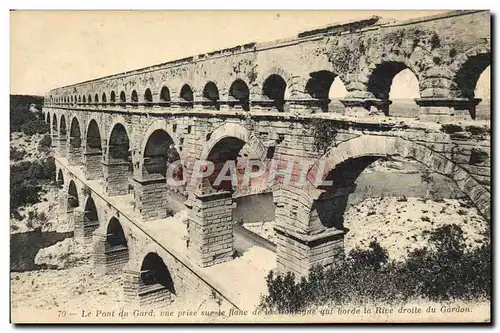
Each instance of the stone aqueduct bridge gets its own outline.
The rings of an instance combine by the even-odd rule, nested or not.
[[[300,184],[273,184],[272,191],[275,208],[276,254],[269,250],[265,256],[277,259],[271,268],[303,275],[315,264],[330,265],[343,246],[342,219],[348,195],[355,189],[355,179],[372,161],[396,155],[418,161],[433,171],[449,177],[488,220],[490,215],[490,123],[474,120],[474,89],[480,73],[490,64],[490,13],[483,11],[466,11],[402,22],[382,24],[376,17],[301,33],[293,39],[261,44],[253,43],[51,90],[46,96],[43,111],[51,125],[53,144],[56,149],[61,211],[75,220],[75,237],[94,241],[96,267],[102,273],[125,271],[124,290],[129,299],[154,301],[170,299],[174,286],[201,286],[216,290],[229,302],[241,307],[234,290],[266,288],[264,281],[244,280],[256,267],[232,266],[234,245],[232,211],[234,207],[231,188],[215,186],[209,178],[200,185],[187,188],[189,215],[187,226],[167,218],[167,165],[177,160],[183,161],[180,177],[188,178],[193,172],[193,160],[210,160],[219,163],[236,159],[243,146],[263,162],[275,161],[280,169],[288,162],[309,163],[306,181]],[[392,117],[388,95],[393,77],[407,67],[418,77],[421,98],[415,100],[421,111],[416,119]],[[342,114],[327,112],[329,87],[338,75],[348,90]],[[333,186],[324,188],[317,184],[324,179],[333,180]],[[149,269],[165,262],[165,270]],[[318,150],[318,141],[329,146]]]

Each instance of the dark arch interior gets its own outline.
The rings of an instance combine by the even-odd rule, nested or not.
[[[184,104],[188,107],[192,107],[194,99],[193,98],[193,93],[191,88],[189,85],[185,84],[181,89],[180,96],[181,100],[188,102]]]
[[[116,102],[116,98],[115,93],[114,91],[111,91],[110,96],[110,101],[111,103],[115,103]]]
[[[89,126],[87,132],[87,137],[86,141],[87,147],[87,152],[101,152],[102,149],[101,144],[101,137],[100,133],[99,128],[95,120],[92,119],[89,124]]]
[[[106,240],[110,247],[113,248],[127,248],[127,241],[122,227],[118,219],[114,217],[110,220],[110,221],[107,228],[107,233]]]
[[[108,152],[110,161],[108,162],[114,162],[112,161],[130,163],[129,150],[130,150],[129,139],[125,129],[122,124],[116,124],[113,128],[111,133]]]
[[[235,105],[239,105],[244,109],[242,110],[248,111],[250,110],[249,101],[249,89],[246,83],[239,79],[235,81],[234,81],[231,86],[228,94],[239,102]]]
[[[120,96],[120,101],[121,103],[125,103],[126,101],[126,96],[124,91],[121,91]]]
[[[394,76],[403,70],[408,68],[405,64],[398,62],[384,62],[386,63],[379,64],[372,73],[369,79],[368,86],[368,91],[373,93],[376,98],[380,99],[385,100],[389,99],[389,95],[392,83]]]
[[[96,93],[94,97],[94,102],[97,103],[99,102],[98,94]]]
[[[62,136],[66,136],[67,132],[66,125],[65,116],[63,115],[61,115],[60,126],[59,134]]]
[[[68,205],[68,210],[74,209],[75,208],[79,206],[78,194],[77,191],[76,186],[73,180],[71,180],[68,187],[68,197],[67,201]]]
[[[137,90],[133,90],[131,94],[131,100],[133,103],[137,103],[138,101],[138,95],[136,91]]]
[[[457,74],[457,83],[461,93],[461,97],[470,98],[475,98],[475,89],[479,78],[481,74],[491,63],[491,54],[481,54],[473,57],[470,57],[466,63],[460,69]]]
[[[219,91],[216,85],[212,82],[208,82],[205,86],[203,92],[203,96],[205,104],[206,103],[212,108],[219,110],[219,103],[218,105],[219,97]]]
[[[267,96],[270,99],[274,101],[274,105],[280,112],[284,112],[284,102],[286,87],[286,83],[284,79],[279,75],[273,74],[266,79],[263,86],[263,95]]]
[[[306,91],[313,98],[321,100],[321,108],[323,112],[328,112],[328,104],[330,101],[329,96],[329,92],[332,84],[336,77],[336,75],[329,71],[319,71],[317,72],[310,73],[310,78],[306,85]]]
[[[160,102],[170,102],[171,98],[170,97],[170,92],[168,88],[163,86],[160,92]]]
[[[78,102],[81,103],[82,101],[82,100],[81,96],[78,96]]]
[[[208,160],[214,164],[214,172],[207,178],[210,184],[214,189],[219,190],[223,190],[232,191],[233,185],[235,186],[238,184],[232,184],[232,180],[225,180],[221,181],[219,185],[214,184],[219,174],[227,161],[236,161],[239,153],[245,144],[245,142],[237,138],[233,137],[225,137],[216,143],[209,153]],[[220,176],[229,176],[229,170],[227,170],[225,174]]]
[[[83,96],[83,103],[86,103],[86,98],[87,97]]]
[[[343,229],[343,221],[344,213],[347,207],[349,195],[342,195],[338,196],[334,194],[339,190],[351,187],[362,172],[372,163],[381,159],[385,161],[386,157],[369,155],[346,160],[328,173],[324,180],[333,182],[332,185],[317,187],[325,191],[314,203],[312,209],[312,214],[316,214],[322,225],[329,228],[332,227],[341,230]]]
[[[90,93],[88,96],[88,103],[92,103],[92,99]]]
[[[89,196],[85,205],[84,216],[84,221],[85,225],[99,224],[98,223],[98,215],[96,206],[94,200],[90,197]]]
[[[58,174],[57,179],[57,183],[59,188],[63,188],[64,184],[64,177],[63,173],[61,169],[60,168]]]
[[[152,94],[150,89],[149,88],[147,89],[146,90],[144,94],[144,101],[147,103],[152,103],[153,101],[153,99]]]
[[[74,148],[81,147],[81,134],[79,122],[76,117],[74,117],[71,124],[70,135],[70,142],[71,146],[76,147]]]
[[[144,259],[141,268],[141,279],[142,283],[149,286],[160,285],[166,287],[171,293],[175,294],[174,282],[173,281],[170,273],[162,258],[158,254],[154,253],[148,253]]]
[[[54,114],[52,120],[52,125],[53,133],[57,134],[57,119],[56,114]]]
[[[170,136],[164,130],[155,130],[149,138],[146,145],[144,155],[144,159],[143,174],[152,175],[161,175],[166,178],[166,175],[168,167],[171,163],[180,159],[179,154],[175,147],[174,142]],[[173,178],[177,180],[182,180],[182,166],[180,165],[173,170]]]
[[[101,98],[101,102],[104,103],[108,102],[107,101],[107,98],[105,93],[103,93]]]

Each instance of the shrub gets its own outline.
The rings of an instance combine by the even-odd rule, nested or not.
[[[52,140],[50,134],[45,134],[41,140],[40,141],[37,148],[39,152],[45,153],[49,152],[51,148]]]
[[[266,311],[293,312],[304,310],[312,306],[338,304],[361,304],[366,302],[385,303],[406,302],[412,299],[422,298],[432,301],[469,300],[484,298],[489,299],[491,294],[491,278],[490,249],[489,242],[467,253],[462,230],[456,224],[439,228],[429,233],[429,247],[412,251],[405,262],[388,262],[387,251],[376,242],[372,242],[368,250],[353,250],[345,259],[339,258],[329,270],[318,266],[313,268],[307,276],[297,281],[292,273],[288,273],[284,276],[274,276],[272,272],[267,276],[268,294],[262,297],[259,308]]]
[[[26,151],[22,149],[18,149],[14,147],[11,147],[10,150],[10,159],[13,161],[19,161],[23,159],[26,154]]]
[[[53,157],[49,157],[44,160],[31,162],[32,161],[23,161],[15,165],[11,166],[10,175],[10,206],[11,214],[19,207],[26,204],[33,204],[39,202],[39,193],[41,190],[41,183],[55,180],[55,162]]]

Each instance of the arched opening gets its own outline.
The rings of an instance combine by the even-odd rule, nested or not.
[[[90,195],[87,199],[84,210],[83,226],[84,232],[84,238],[91,238],[94,230],[98,228],[99,224],[99,221],[97,208],[93,199]]]
[[[436,155],[433,159],[426,154],[425,163],[415,158],[424,154],[417,146],[412,152],[411,146],[394,149],[390,148],[380,149],[380,144],[375,143],[369,148],[367,142],[376,141],[384,142],[386,139],[372,138],[360,141],[360,145],[347,143],[337,147],[339,156],[352,156],[344,160],[340,157],[334,157],[322,161],[332,169],[327,170],[322,180],[333,182],[325,186],[318,186],[323,192],[315,201],[311,208],[309,226],[317,233],[338,230],[346,232],[344,239],[345,250],[349,251],[359,246],[364,249],[371,241],[377,240],[382,247],[388,249],[390,259],[400,259],[406,255],[414,242],[420,242],[424,237],[424,230],[429,231],[441,225],[456,223],[460,219],[458,211],[464,202],[469,201],[453,179],[447,177],[440,168],[445,168],[442,163],[436,163],[445,159]],[[477,229],[478,234],[484,231]],[[485,229],[488,222],[484,221]]]
[[[61,189],[64,187],[64,176],[62,170],[63,169],[59,169],[57,176],[57,180],[58,188]]]
[[[285,96],[286,88],[286,83],[284,79],[280,76],[276,74],[271,74],[265,81],[263,85],[263,95],[273,101],[274,107],[280,112],[284,111]]]
[[[310,78],[306,85],[306,92],[313,98],[318,100],[322,111],[327,113],[330,100],[329,97],[329,92],[332,84],[336,76],[332,72],[328,71],[318,71],[310,73]]]
[[[99,98],[97,92],[94,97],[94,103],[98,103],[99,102]]]
[[[123,229],[118,219],[114,217],[110,221],[107,228],[106,241],[109,246],[109,250],[122,250],[128,248],[127,244],[127,240]]]
[[[368,91],[372,93],[378,99],[385,101],[389,101],[391,92],[394,97],[398,97],[407,108],[411,109],[415,107],[415,104],[411,96],[419,97],[418,80],[415,75],[404,63],[398,62],[385,62],[378,65],[372,72],[368,82]],[[389,114],[389,105],[385,105],[383,108],[384,113]],[[398,73],[402,74],[396,77]],[[396,78],[396,82],[392,81]]]
[[[76,186],[73,180],[70,180],[68,188],[67,208],[67,212],[72,212],[75,208],[79,206],[79,202],[77,190]]]
[[[344,84],[339,76],[336,76],[331,85],[329,90],[328,97],[330,100],[328,107],[328,112],[342,113],[344,112],[345,106],[339,101],[345,98],[348,92]]]
[[[93,118],[89,123],[87,133],[86,144],[87,152],[99,152],[99,154],[102,150],[101,143],[101,137],[99,128],[97,123]]]
[[[145,91],[144,96],[144,101],[146,105],[146,107],[152,107],[153,99],[151,91],[148,87]]]
[[[82,101],[82,97],[80,96],[82,95],[78,96],[78,103],[81,103]]]
[[[73,105],[74,100],[72,95],[70,98],[71,105],[72,103]]]
[[[133,90],[131,94],[131,102],[133,103],[137,103],[139,102],[138,98],[138,94],[137,94],[136,90]]]
[[[87,97],[83,96],[82,101],[85,105],[86,102],[86,98]]]
[[[480,98],[481,100],[477,107],[476,112],[476,119],[487,120],[491,119],[491,68],[489,65],[481,74],[477,82],[476,87],[474,92],[475,98]]]
[[[116,103],[116,99],[115,92],[113,91],[111,91],[110,96],[110,102],[112,103]]]
[[[108,177],[107,178],[106,191],[108,195],[126,195],[130,192],[132,183],[130,178],[132,177],[133,171],[132,160],[129,137],[124,126],[118,123],[113,127],[108,144],[108,147],[106,159],[107,167],[106,165]]]
[[[93,119],[89,122],[86,134],[85,161],[85,177],[90,180],[97,179],[102,177],[102,148],[101,143],[102,141],[99,128],[97,122]]]
[[[390,106],[391,116],[411,117],[412,118],[417,116],[419,112],[419,108],[413,100],[420,97],[420,93],[418,80],[414,73],[409,69],[407,68],[402,70],[397,74],[393,78],[389,93],[389,98],[392,102]]]
[[[143,175],[150,175],[148,176],[160,175],[167,178],[167,171],[171,164],[180,160],[180,156],[175,146],[173,139],[163,130],[160,129],[153,132],[146,143],[144,154]],[[178,163],[172,171],[172,177],[177,181],[181,181],[183,176],[182,164]]]
[[[53,114],[52,121],[52,142],[56,143],[56,140],[55,140],[58,136],[58,126],[56,114]]]
[[[120,103],[124,105],[126,102],[126,95],[124,91],[121,91],[120,94]]]
[[[142,263],[140,274],[140,285],[144,286],[147,290],[155,290],[158,294],[164,287],[169,293],[174,294],[176,293],[173,280],[171,275],[169,271],[162,258],[156,253],[151,252],[146,255]]]
[[[208,82],[205,86],[203,90],[203,105],[206,106],[210,109],[214,109],[219,110],[219,92],[217,86],[212,82]]]
[[[50,125],[51,117],[49,112],[46,113],[45,122]]]
[[[233,82],[229,90],[229,96],[235,100],[229,100],[229,106],[239,108],[241,108],[245,111],[250,111],[249,98],[249,89],[247,85],[243,80],[238,79]]]
[[[70,135],[70,145],[74,148],[81,148],[81,136],[80,125],[78,120],[75,116],[71,122]]]
[[[161,88],[160,95],[160,101],[161,105],[168,106],[170,106],[170,102],[171,100],[170,96],[170,92],[168,88],[164,86]]]
[[[64,115],[61,115],[60,121],[59,132],[60,139],[66,138],[67,134],[67,131],[65,117]]]
[[[92,103],[92,98],[90,94],[88,96],[88,102],[89,104]]]
[[[186,84],[182,86],[180,93],[180,97],[181,101],[180,102],[181,106],[183,106],[187,108],[192,108],[194,100],[193,96],[193,92],[190,86]]]
[[[460,90],[461,97],[470,98],[475,98],[475,91],[479,77],[486,69],[490,65],[491,61],[491,54],[479,54],[468,59],[458,72],[456,78],[457,84]]]
[[[107,103],[107,97],[105,93],[102,93],[102,95],[101,99],[102,103]]]
[[[117,217],[112,217],[107,225],[97,229],[94,233],[94,262],[96,271],[100,274],[114,274],[121,273],[123,266],[126,265],[129,259],[129,252],[125,233],[120,222]]]

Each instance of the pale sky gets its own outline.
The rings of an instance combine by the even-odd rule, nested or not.
[[[400,20],[443,13],[440,11],[275,11],[246,12],[240,11],[205,12],[196,11],[19,11],[11,13],[11,94],[36,94],[41,95],[54,88],[125,71],[251,42],[272,41],[276,39],[292,37],[299,32],[333,23],[362,18],[374,15]],[[411,78],[402,80],[411,86]],[[407,92],[411,88],[401,88]]]

